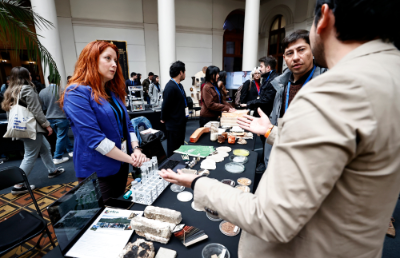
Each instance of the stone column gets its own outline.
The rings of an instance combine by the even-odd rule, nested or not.
[[[55,27],[48,29],[42,26],[42,30],[35,25],[36,30],[37,34],[41,35],[43,37],[39,37],[39,40],[43,46],[47,49],[52,56],[56,63],[59,72],[61,77],[61,85],[63,88],[66,84],[66,79],[64,63],[60,39],[55,2],[54,0],[31,0],[31,3],[33,11],[52,23]],[[43,66],[43,70],[47,70],[44,75],[44,79],[47,87],[48,85],[48,79],[49,71],[48,67],[45,69]]]
[[[259,22],[260,0],[246,0],[245,15],[244,35],[243,52],[243,56],[242,71],[249,71],[253,69],[257,65],[258,59],[257,55],[258,49],[258,40]]]
[[[160,70],[160,83],[164,88],[166,83],[170,80],[169,69],[172,63],[176,61],[175,29],[175,9],[174,0],[158,0],[158,22],[159,38],[158,36],[159,44]]]

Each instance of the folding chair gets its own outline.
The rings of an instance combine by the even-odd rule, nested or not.
[[[0,223],[0,256],[2,256],[8,252],[28,241],[41,234],[35,246],[17,256],[17,258],[33,250],[38,247],[45,232],[49,236],[52,246],[55,247],[54,243],[48,228],[47,223],[42,214],[37,203],[33,193],[29,186],[30,185],[24,171],[17,167],[8,167],[0,170],[0,190],[4,189],[19,183],[24,183],[27,187],[29,193],[37,211],[38,215],[22,210],[8,219]]]

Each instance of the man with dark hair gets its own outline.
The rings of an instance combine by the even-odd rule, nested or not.
[[[34,80],[32,80],[32,82],[35,86],[38,93],[39,94],[42,90],[46,88],[45,85],[42,84],[40,78],[40,76],[38,75],[36,75]]]
[[[72,159],[73,155],[73,147],[68,137],[69,126],[69,122],[66,117],[64,112],[60,107],[58,102],[60,94],[60,88],[52,77],[48,75],[49,86],[44,89],[40,92],[39,97],[42,103],[43,110],[46,110],[46,117],[57,136],[56,147],[55,149],[53,161],[55,165],[65,162],[70,159],[67,157],[63,157],[64,152],[66,151]]]
[[[126,86],[126,90],[127,94],[129,93],[128,86],[133,86],[137,85],[136,82],[137,74],[134,72],[133,72],[130,74],[131,78],[127,80],[126,80],[125,84]]]
[[[184,144],[187,119],[189,115],[185,91],[181,83],[185,78],[185,65],[182,61],[177,61],[171,65],[169,73],[170,73],[171,79],[166,85],[163,94],[163,100],[161,112],[161,122],[165,123],[167,140],[167,156],[172,156],[174,151]]]
[[[327,66],[330,70],[306,84],[291,102],[289,108],[277,126],[273,126],[265,114],[258,118],[239,119],[245,128],[252,128],[257,134],[266,134],[267,142],[274,144],[270,162],[255,193],[243,193],[214,179],[163,170],[160,174],[165,179],[179,185],[193,188],[195,205],[213,210],[213,214],[242,228],[239,257],[254,257],[289,258],[296,257],[339,257],[376,258],[381,257],[388,219],[392,214],[399,195],[400,175],[400,161],[398,157],[400,150],[400,122],[400,95],[400,53],[391,42],[399,38],[397,23],[400,1],[384,0],[318,0],[316,7],[316,17],[311,29],[310,40],[316,63]],[[299,71],[300,67],[296,61],[292,67]]]
[[[249,101],[245,104],[241,104],[242,107],[247,107],[252,110],[255,110],[254,116],[259,117],[257,110],[259,108],[268,115],[271,113],[273,105],[275,94],[269,93],[274,90],[272,85],[269,83],[273,80],[278,76],[278,73],[275,71],[277,63],[276,59],[272,56],[265,56],[261,58],[260,57],[259,61],[262,80],[262,86],[261,84],[259,95],[257,99]],[[260,137],[263,147],[261,158],[255,172],[264,172],[266,168],[264,162],[264,154],[265,138],[262,134]],[[243,85],[242,92],[247,92],[249,87],[249,83]],[[247,95],[242,93],[241,98]]]
[[[147,102],[147,104],[150,104],[149,89],[149,85],[151,84],[154,74],[155,73],[151,72],[148,74],[148,78],[145,79],[142,84],[143,86],[144,97]]]

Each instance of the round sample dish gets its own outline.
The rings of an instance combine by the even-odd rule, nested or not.
[[[244,192],[249,193],[250,192],[250,188],[247,186],[242,185],[238,185],[234,188],[237,188]]]
[[[230,179],[224,179],[220,181],[223,183],[229,185],[233,187],[235,186],[235,181],[234,181]]]
[[[183,191],[184,189],[185,191],[185,187],[183,186],[181,186],[174,184],[173,183],[170,187],[171,191],[178,193]]]
[[[249,156],[250,152],[248,150],[244,149],[235,149],[233,152],[234,155],[241,156]]]
[[[222,219],[217,216],[213,215],[210,213],[206,211],[206,214],[207,218],[208,218],[212,221],[221,221]]]
[[[219,258],[230,258],[230,254],[228,249],[224,246],[220,244],[216,243],[212,243],[205,246],[202,251],[202,258],[210,258],[214,255],[215,255]],[[225,252],[225,255],[222,257],[219,256],[224,252]]]
[[[216,151],[229,152],[232,150],[230,147],[222,146],[224,147],[220,147],[216,148]]]
[[[252,181],[250,179],[243,177],[238,179],[237,180],[237,181],[239,185],[248,186],[250,185]]]
[[[191,200],[192,200],[193,196],[193,194],[192,193],[187,191],[184,191],[182,192],[177,195],[177,199],[182,202],[187,202]]]
[[[245,156],[232,155],[228,158],[233,162],[235,162],[245,164],[248,162],[248,158]]]
[[[240,173],[244,172],[245,168],[245,166],[243,164],[234,162],[230,162],[225,165],[225,170],[231,173]]]
[[[231,223],[227,221],[222,221],[219,226],[220,231],[225,235],[228,236],[233,236],[231,237],[238,235],[240,232],[240,228],[238,226],[234,225]]]
[[[194,209],[196,211],[205,211],[205,210],[200,208],[195,205],[194,200],[191,204],[192,209]]]

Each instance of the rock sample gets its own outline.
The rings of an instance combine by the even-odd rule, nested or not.
[[[145,236],[148,240],[158,241],[155,239],[149,239],[150,235],[152,235],[156,237],[164,238],[162,242],[165,242],[165,238],[167,243],[171,235],[171,232],[170,223],[149,219],[144,217],[140,217],[138,216],[131,220],[131,223],[132,229],[136,230],[137,235]],[[148,236],[145,235],[147,232]]]
[[[145,241],[144,239],[138,239],[133,243],[128,243],[125,247],[122,252],[119,256],[121,258],[154,258],[155,254],[155,250],[152,242]]]
[[[149,219],[152,219],[175,224],[174,226],[182,221],[182,217],[181,212],[176,211],[171,209],[163,208],[152,206],[147,206],[145,210],[144,211],[144,216]]]

